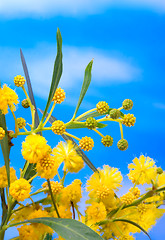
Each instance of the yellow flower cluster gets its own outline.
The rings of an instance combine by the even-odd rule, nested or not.
[[[4,188],[8,186],[8,182],[6,168],[7,167],[4,166],[0,167],[0,188]],[[12,166],[10,169],[10,183],[13,183],[16,179],[16,172]]]
[[[54,101],[58,104],[60,104],[64,101],[65,97],[65,93],[63,89],[59,88],[57,88],[52,100],[53,101]]]
[[[2,140],[4,138],[5,134],[5,130],[1,127],[0,128],[0,140]]]
[[[15,181],[10,185],[9,192],[12,197],[16,200],[19,201],[23,201],[29,197],[30,195],[31,190],[31,186],[28,181],[22,178],[20,179],[19,179]]]
[[[15,86],[20,87],[24,86],[25,82],[26,81],[24,77],[20,75],[16,75],[18,76],[14,77],[14,82]]]
[[[11,111],[15,111],[16,109],[16,107],[15,107],[18,103],[18,97],[14,90],[13,90],[10,88],[5,84],[4,86],[3,84],[3,88],[0,88],[0,110],[1,110],[3,114],[7,114],[8,112],[8,107],[10,107]]]

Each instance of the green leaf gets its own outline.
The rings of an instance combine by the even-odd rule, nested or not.
[[[103,114],[99,113],[96,111],[93,112],[88,114],[78,119],[80,121],[85,120],[90,117],[94,117],[93,118],[106,115],[107,114],[109,114],[109,111],[106,112],[108,113]],[[111,109],[112,109],[112,108],[111,107]]]
[[[61,135],[64,140],[66,141],[71,140],[75,147],[76,152],[81,156],[84,161],[89,167],[94,172],[98,172],[97,168],[96,168],[85,154],[79,147],[77,143],[73,140],[73,138],[64,134]],[[53,116],[51,116],[49,120],[49,121],[51,124],[56,120],[58,119]],[[39,109],[42,114],[44,112],[40,109]]]
[[[57,40],[57,54],[54,66],[54,69],[52,79],[49,95],[46,107],[43,114],[41,121],[43,121],[48,111],[48,109],[52,101],[52,99],[54,95],[60,80],[62,73],[63,66],[62,65],[62,39],[61,34],[59,29],[58,28],[56,36]]]
[[[80,222],[73,219],[52,218],[48,217],[42,217],[44,218],[39,218],[33,219],[26,221],[10,225],[8,226],[10,227],[18,225],[22,225],[24,223],[29,223],[27,222],[34,223],[41,223],[46,225],[50,227],[59,235],[65,239],[69,240],[103,240],[103,238],[90,228],[84,224]]]
[[[1,113],[1,110],[0,113],[0,127],[2,127],[5,131],[5,137],[1,140],[0,141],[3,155],[5,163],[6,171],[7,172],[8,186],[10,186],[10,165],[9,154],[10,152],[8,138],[8,134],[7,130],[6,123],[5,115]]]
[[[87,91],[91,81],[91,73],[93,62],[93,60],[91,60],[87,66],[85,70],[85,72],[83,84],[81,89],[80,96],[78,101],[77,106],[74,113],[73,118],[74,119],[80,106],[83,99]]]
[[[32,104],[35,108],[35,126],[37,127],[39,124],[39,118],[36,105],[33,92],[31,83],[28,70],[27,65],[22,51],[20,48],[20,54],[22,63],[25,76],[28,88],[29,96]]]
[[[87,128],[85,122],[80,122],[82,123],[78,122],[71,122],[70,124],[66,126],[66,129],[74,129],[83,128]],[[97,128],[103,128],[107,126],[106,124],[98,123],[97,124]]]
[[[130,220],[124,219],[116,219],[112,221],[115,222],[120,221],[129,223],[135,226],[145,233],[148,237],[150,240],[151,240],[151,239],[148,233],[138,224]]]

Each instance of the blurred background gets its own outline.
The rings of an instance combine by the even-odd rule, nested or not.
[[[13,81],[15,75],[24,75],[21,63],[19,50],[22,49],[26,60],[38,108],[44,110],[51,82],[53,67],[56,54],[56,30],[60,29],[63,40],[63,74],[59,86],[65,89],[66,99],[63,104],[55,108],[54,116],[65,122],[70,120],[77,103],[84,75],[84,70],[90,60],[94,58],[91,84],[84,100],[78,113],[80,114],[89,109],[94,108],[98,101],[107,101],[112,108],[117,108],[121,106],[124,99],[129,98],[133,100],[134,106],[130,112],[136,116],[137,120],[135,126],[130,128],[124,126],[124,138],[128,140],[129,146],[128,151],[122,152],[117,148],[117,142],[120,138],[120,131],[117,123],[110,123],[108,127],[101,130],[104,135],[108,134],[114,137],[114,143],[112,147],[106,148],[102,146],[100,137],[89,130],[73,130],[69,132],[80,137],[87,135],[93,137],[95,144],[94,149],[86,154],[96,167],[100,167],[105,164],[119,168],[123,174],[124,180],[122,193],[126,192],[130,185],[127,178],[128,171],[127,166],[134,158],[143,154],[154,159],[157,165],[165,169],[164,157],[165,153],[164,140],[165,130],[164,126],[165,112],[165,97],[164,93],[165,85],[165,69],[164,65],[165,53],[165,0],[81,0],[77,1],[73,0],[44,0],[40,1],[0,0],[0,81],[15,89]],[[16,167],[18,177],[20,169],[23,165],[24,161],[21,154],[21,142],[25,139],[21,137],[18,141],[16,138],[13,142],[15,146],[11,151],[11,165]],[[164,230],[165,218],[164,216],[150,232],[152,240],[162,239],[165,235]],[[44,134],[52,148],[62,139],[49,132]],[[78,174],[83,182],[93,173],[87,166]],[[30,124],[30,114],[19,105],[16,114],[17,118],[25,114]],[[41,186],[43,181],[38,179],[34,181],[34,190]],[[77,175],[71,173],[65,181],[69,184]],[[8,128],[13,130],[13,120],[7,116]],[[16,91],[21,101],[25,98],[21,90],[17,88]],[[14,229],[7,232],[6,240],[15,234]],[[137,240],[148,238],[142,234],[137,234]],[[4,165],[2,159],[0,165]]]

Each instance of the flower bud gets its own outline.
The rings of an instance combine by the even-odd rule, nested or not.
[[[112,109],[109,114],[112,119],[118,119],[120,116],[120,111],[117,109]]]
[[[52,130],[55,134],[62,135],[65,131],[66,128],[64,122],[60,121],[61,120],[57,120],[53,122],[52,125]]]
[[[79,142],[79,147],[85,151],[87,151],[92,150],[92,149],[94,146],[94,142],[92,138],[86,136],[82,138]]]
[[[122,139],[118,141],[117,145],[119,149],[120,150],[124,151],[128,148],[128,144],[127,140],[123,139]]]
[[[28,99],[24,99],[21,103],[22,107],[27,108],[31,107],[30,106],[30,104],[28,100]]]
[[[122,104],[123,109],[127,110],[131,110],[133,106],[133,101],[129,99],[125,99]]]
[[[97,121],[92,117],[89,118],[88,117],[85,123],[85,124],[88,129],[92,129],[91,130],[96,128],[97,126]]]
[[[113,138],[111,136],[108,135],[104,136],[101,140],[102,144],[106,147],[109,147],[113,145]]]
[[[25,81],[26,81],[24,77],[20,75],[16,75],[18,76],[14,77],[14,82],[15,86],[19,87],[23,87],[25,83]]]
[[[99,102],[98,102],[96,106],[97,110],[97,112],[102,114],[107,113],[107,112],[109,108],[108,102],[107,104],[105,101],[101,101]]]

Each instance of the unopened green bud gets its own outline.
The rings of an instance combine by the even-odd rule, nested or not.
[[[29,100],[28,99],[24,99],[21,103],[22,107],[27,108],[31,107],[30,106]]]
[[[123,109],[127,110],[131,110],[133,106],[133,101],[129,99],[125,99],[122,104]]]
[[[109,114],[112,119],[118,119],[120,116],[120,111],[117,109],[112,109]]]
[[[157,170],[157,174],[162,174],[163,173],[163,169],[160,167],[158,167]]]
[[[104,136],[101,140],[102,144],[106,147],[109,147],[113,145],[113,138],[111,136],[108,135]]]
[[[122,139],[118,141],[117,145],[119,149],[120,150],[124,151],[128,148],[128,144],[127,140],[123,139]]]
[[[85,123],[85,124],[88,129],[92,129],[91,130],[96,128],[97,127],[97,123],[96,119],[92,118],[94,117],[91,117],[87,118],[87,119]]]

